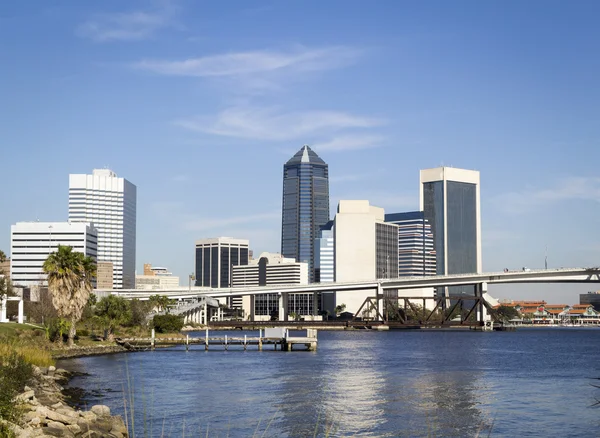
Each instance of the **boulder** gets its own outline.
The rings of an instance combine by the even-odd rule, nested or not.
[[[110,416],[110,409],[108,406],[102,405],[96,405],[92,406],[91,411],[97,415],[99,417]]]

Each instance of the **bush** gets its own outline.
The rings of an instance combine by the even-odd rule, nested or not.
[[[19,405],[14,403],[13,398],[20,393],[26,384],[33,376],[33,372],[32,365],[26,362],[24,356],[12,350],[7,356],[2,357],[0,367],[0,388],[3,388],[0,392],[0,419],[14,422],[18,420],[21,414]],[[0,428],[1,433],[7,432],[1,428]]]
[[[153,319],[153,326],[155,330],[159,333],[178,332],[182,329],[184,324],[183,317],[175,315],[167,314],[165,315],[155,315]]]
[[[52,342],[63,342],[67,339],[70,326],[70,323],[64,319],[60,318],[57,318],[50,321],[46,328],[48,340]]]

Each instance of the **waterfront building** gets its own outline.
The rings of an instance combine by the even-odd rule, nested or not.
[[[420,170],[420,210],[424,212],[424,218],[431,225],[436,253],[436,274],[441,275],[472,273],[482,273],[481,236],[480,191],[480,175],[478,171],[460,169],[449,167]],[[473,295],[472,287],[460,286],[447,288],[443,291],[444,295],[465,293]]]
[[[333,221],[329,221],[328,223],[321,227],[318,238],[316,239],[315,246],[315,277],[313,281],[323,283],[332,282],[335,280],[334,269],[334,240]]]
[[[287,258],[292,258],[296,261],[307,263],[309,268],[309,281],[314,281],[314,243],[319,234],[320,227],[326,224],[329,220],[329,199],[328,166],[309,146],[304,145],[292,158],[285,163],[283,171],[282,230],[281,254]]]
[[[74,251],[79,252],[97,261],[98,232],[92,223],[64,222],[18,222],[11,226],[11,281],[17,286],[47,286],[47,276],[43,271],[43,264],[50,254],[57,251],[59,245],[72,247]]]
[[[384,209],[377,207],[371,206],[367,200],[340,200],[333,225],[334,235],[334,247],[335,281],[340,282],[367,280],[374,280],[378,278],[398,278],[398,225],[384,222]],[[355,292],[348,292],[336,291],[336,305],[345,304],[347,312],[356,313],[367,297],[373,295],[373,291]]]
[[[147,262],[144,266],[144,275],[136,275],[136,289],[162,289],[175,288],[179,286],[179,277],[175,276],[164,267],[153,267]]]
[[[96,288],[102,290],[109,290],[113,289],[113,266],[112,262],[102,261],[97,263],[97,269]]]
[[[596,311],[600,311],[600,291],[592,291],[585,294],[580,294],[579,296],[580,300],[580,304],[591,305],[593,306]]]
[[[225,288],[230,287],[231,279],[231,266],[247,265],[249,256],[249,241],[244,239],[236,239],[229,237],[219,237],[197,240],[195,246],[195,285],[199,286],[215,288]]]
[[[308,263],[298,262],[291,258],[286,258],[277,253],[262,252],[258,259],[251,260],[246,266],[232,266],[232,287],[308,284]],[[285,309],[287,315],[294,314],[304,317],[313,315],[314,309],[314,293],[296,293],[284,295],[275,293],[251,296],[233,297],[232,308],[243,308],[244,315],[250,315],[250,320],[268,320],[275,312],[279,319],[286,315],[279,315],[279,308]]]
[[[411,276],[425,276],[436,275],[436,253],[434,247],[433,234],[431,230],[431,226],[424,216],[424,212],[420,211],[388,214],[385,215],[385,222],[392,223],[398,225],[398,277]]]
[[[111,262],[113,266],[113,289],[131,289],[135,287],[136,239],[136,186],[124,178],[120,178],[112,171],[108,169],[94,169],[91,175],[87,174],[69,174],[69,222],[93,222],[98,231],[98,262]]]

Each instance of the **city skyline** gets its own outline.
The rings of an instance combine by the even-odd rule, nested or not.
[[[330,165],[330,213],[341,199],[364,199],[390,212],[413,211],[419,208],[419,170],[444,164],[481,171],[482,243],[483,271],[543,267],[547,247],[548,267],[600,265],[600,232],[590,224],[599,212],[600,182],[595,164],[600,156],[596,78],[600,70],[600,62],[591,55],[600,36],[595,22],[600,6],[590,1],[573,6],[538,1],[503,3],[503,7],[477,2],[410,4],[386,1],[367,7],[360,1],[305,2],[286,6],[271,2],[260,8],[174,2],[70,2],[49,6],[45,2],[9,3],[2,6],[1,37],[14,42],[6,49],[6,67],[1,74],[4,155],[14,163],[3,170],[7,184],[0,213],[0,248],[9,253],[11,224],[22,221],[66,221],[68,175],[106,166],[138,185],[137,273],[145,261],[168,266],[184,280],[193,269],[193,242],[204,237],[229,236],[248,239],[255,254],[280,248],[281,206],[281,163],[307,143]],[[548,302],[574,302],[582,288],[562,285],[506,292],[507,299],[542,299],[541,290],[554,291]]]

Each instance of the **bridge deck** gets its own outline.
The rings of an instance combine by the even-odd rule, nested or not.
[[[226,337],[193,337],[153,338],[149,337],[141,338],[123,338],[117,339],[117,343],[131,350],[150,350],[156,347],[165,347],[177,345],[185,345],[187,351],[191,345],[204,345],[206,351],[211,346],[222,346],[226,351],[231,346],[242,346],[244,351],[250,346],[256,347],[260,352],[265,345],[272,345],[274,350],[279,346],[282,351],[292,351],[294,346],[302,345],[307,351],[315,350],[318,342],[317,337],[289,337],[285,338],[261,337]]]

